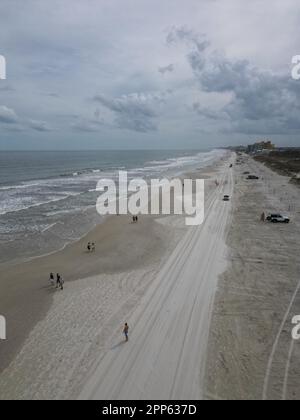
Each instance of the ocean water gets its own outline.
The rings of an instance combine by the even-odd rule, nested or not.
[[[78,152],[0,152],[0,263],[42,255],[60,248],[71,241],[77,240],[101,221],[101,217],[97,214],[95,205],[99,194],[95,190],[98,181],[102,178],[116,178],[119,170],[127,170],[130,178],[138,176],[146,178],[178,175],[190,169],[207,165],[224,153],[221,149],[210,151],[100,151]]]

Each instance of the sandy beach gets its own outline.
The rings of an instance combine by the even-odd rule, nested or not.
[[[97,274],[106,273],[115,273],[128,270],[133,266],[138,268],[159,257],[159,251],[164,248],[163,237],[167,238],[168,232],[162,232],[150,218],[145,218],[137,225],[132,225],[130,218],[126,217],[112,217],[105,223],[100,225],[94,230],[79,241],[68,246],[64,250],[45,257],[38,258],[28,262],[11,266],[3,266],[1,272],[1,306],[3,314],[10,320],[9,327],[14,333],[9,338],[1,347],[0,368],[6,363],[6,357],[11,358],[11,348],[28,333],[28,328],[47,310],[53,297],[54,290],[49,287],[50,282],[46,282],[50,272],[61,273],[66,281],[90,277]],[[97,243],[96,253],[87,254],[86,248],[88,241]]]
[[[62,251],[13,266],[2,266],[3,277],[1,283],[2,311],[9,321],[8,340],[1,344],[1,352],[0,399],[45,399],[73,398],[78,396],[90,370],[96,361],[121,341],[120,330],[123,320],[128,319],[141,302],[143,296],[157,277],[177,246],[185,236],[188,230],[181,216],[160,217],[148,216],[142,217],[138,224],[133,224],[128,216],[112,216],[79,241],[68,246]],[[224,169],[228,164],[222,161],[213,166],[188,175],[192,177],[201,176],[206,179],[206,187],[207,197],[211,197],[216,176],[223,176]],[[48,276],[51,271],[61,273],[66,281],[65,289],[62,293],[52,288],[48,281]],[[97,243],[96,252],[91,254],[86,252],[86,245],[88,241]]]
[[[298,375],[299,347],[291,338],[291,317],[300,313],[299,286],[299,194],[296,186],[289,183],[289,179],[279,175],[250,158],[243,157],[244,164],[228,167],[236,158],[229,154],[227,158],[210,167],[188,174],[192,178],[201,177],[206,179],[206,217],[203,226],[187,228],[182,216],[143,216],[138,224],[132,224],[128,216],[111,217],[81,240],[52,255],[14,266],[5,268],[1,289],[7,318],[11,320],[9,339],[1,349],[0,399],[296,399],[300,397]],[[291,216],[290,225],[275,225],[259,221],[262,211],[280,211]],[[49,271],[61,272],[66,280],[65,291],[56,291],[46,282]],[[126,320],[131,326],[129,343],[125,345],[122,336],[122,325]],[[96,253],[88,254],[85,249],[87,241],[96,242]],[[242,174],[246,171],[260,175],[260,180],[250,181]],[[223,194],[230,194],[230,203],[222,202]]]

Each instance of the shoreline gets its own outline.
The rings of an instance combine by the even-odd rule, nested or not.
[[[3,314],[8,318],[8,340],[0,345],[0,397],[20,397],[20,392],[15,393],[6,383],[15,377],[8,373],[22,352],[35,329],[42,324],[58,301],[68,294],[69,285],[79,282],[87,285],[90,279],[100,279],[106,283],[106,278],[110,276],[114,279],[123,273],[132,273],[135,278],[137,271],[150,270],[151,274],[144,274],[144,282],[142,288],[151,281],[151,277],[171,251],[186,230],[184,224],[177,221],[174,226],[174,218],[163,216],[143,216],[139,224],[133,225],[127,216],[111,216],[103,223],[99,225],[77,242],[69,244],[61,251],[55,253],[6,268],[0,287],[1,295],[4,303]],[[47,275],[52,271],[61,273],[66,280],[65,291],[55,293],[47,284]],[[223,158],[198,171],[194,171],[190,176],[201,173],[212,175],[213,171],[222,163]],[[88,241],[97,243],[97,249],[95,255],[86,255],[85,250]],[[134,285],[134,292],[138,293],[138,287]],[[16,369],[22,371],[24,367]],[[20,278],[24,279],[21,284]]]
[[[95,205],[88,205],[80,215],[78,220],[78,214],[69,213],[71,223],[66,231],[62,235],[58,228],[60,224],[70,224],[66,215],[62,219],[57,221],[40,232],[40,237],[31,240],[28,247],[20,249],[19,244],[20,240],[11,240],[7,242],[5,247],[2,249],[4,258],[0,263],[0,269],[35,260],[36,258],[40,258],[48,256],[64,250],[67,246],[77,242],[86,236],[101,224],[105,222],[106,216],[101,216],[95,213]],[[171,178],[176,177],[180,178],[184,174],[197,169],[201,171],[219,161],[223,157],[219,156],[212,156],[208,162],[200,162],[187,165],[186,169],[178,167],[174,173],[174,169],[167,175],[162,173],[161,177]],[[213,149],[208,153],[219,152],[223,151],[225,156],[227,150],[219,149]],[[17,257],[14,251],[14,246],[17,246]],[[76,234],[74,231],[74,222],[77,227]],[[33,207],[41,207],[45,204],[39,204]],[[78,229],[80,222],[83,226]],[[197,168],[199,164],[205,166]],[[14,212],[3,214],[14,214]],[[81,195],[87,192],[78,194]],[[202,152],[206,154],[207,152]]]

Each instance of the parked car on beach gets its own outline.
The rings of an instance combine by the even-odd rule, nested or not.
[[[291,220],[287,217],[280,214],[271,214],[267,216],[266,220],[271,222],[274,223],[289,223],[290,221]]]
[[[257,180],[260,178],[258,176],[254,175],[250,175],[246,178],[249,180]]]

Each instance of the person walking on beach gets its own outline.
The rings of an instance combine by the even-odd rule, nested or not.
[[[124,326],[123,333],[124,333],[126,342],[128,342],[129,338],[128,339],[129,327],[127,323],[126,322]]]
[[[92,243],[91,247],[91,251],[94,252],[95,252],[96,248],[95,243]]]
[[[54,275],[51,271],[49,279],[51,286],[54,286],[55,282],[54,279]]]
[[[264,222],[265,222],[266,216],[264,211],[261,216],[261,221]]]
[[[60,289],[63,290],[64,288],[64,280],[62,276],[60,276],[60,282],[59,280]]]
[[[61,275],[60,277],[59,273],[57,273],[56,280],[56,288],[59,288],[60,287],[60,283]]]
[[[91,250],[91,243],[89,242],[87,246],[87,249],[89,253]]]

